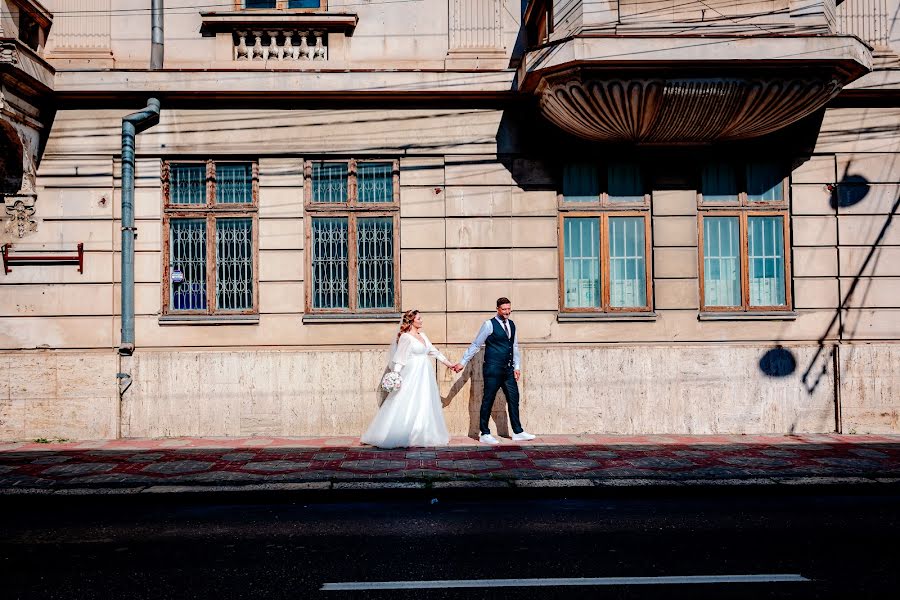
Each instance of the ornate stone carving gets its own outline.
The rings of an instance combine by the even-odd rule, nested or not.
[[[5,232],[10,235],[15,235],[20,238],[37,230],[37,222],[31,218],[35,215],[34,196],[11,196],[4,199],[6,203],[5,210],[7,216],[5,220]]]
[[[18,50],[16,46],[13,42],[0,42],[0,63],[15,65],[18,65]]]
[[[595,141],[646,143],[705,143],[753,138],[776,131],[812,113],[823,106],[841,90],[842,82],[835,77],[808,78],[777,76],[769,78],[613,78],[579,69],[564,76],[545,79],[539,89],[541,110],[547,118],[563,129],[579,137]]]

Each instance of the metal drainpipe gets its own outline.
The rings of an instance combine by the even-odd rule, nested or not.
[[[123,117],[121,149],[122,161],[122,207],[121,270],[122,274],[121,293],[121,341],[118,353],[124,355],[132,355],[135,346],[134,323],[134,241],[136,236],[134,222],[134,187],[135,135],[159,123],[161,105],[157,98],[149,98],[146,107],[142,110]],[[151,0],[151,53],[150,70],[157,70],[163,68],[164,48],[164,32],[163,28],[164,8],[164,0]]]

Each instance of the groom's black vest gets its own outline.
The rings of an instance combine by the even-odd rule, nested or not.
[[[514,365],[514,356],[513,349],[516,332],[515,324],[511,320],[507,320],[507,323],[510,328],[511,337],[507,337],[506,333],[496,318],[492,318],[491,323],[494,331],[489,335],[485,342],[484,370],[498,370],[504,368],[512,368]]]

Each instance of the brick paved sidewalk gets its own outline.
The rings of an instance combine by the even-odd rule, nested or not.
[[[384,450],[359,445],[357,438],[192,438],[136,439],[65,443],[0,443],[0,494],[33,493],[116,493],[274,489],[347,489],[501,487],[511,488],[658,485],[766,485],[812,483],[900,483],[900,436],[863,436],[817,435],[785,436],[575,436],[547,435],[527,443],[505,443],[493,447],[479,444],[468,438],[454,438],[448,447]]]

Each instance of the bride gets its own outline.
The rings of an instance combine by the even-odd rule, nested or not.
[[[395,372],[399,372],[402,379],[400,389],[393,391],[387,396],[369,427],[360,439],[362,443],[383,448],[445,445],[450,441],[442,411],[442,406],[431,359],[435,358],[449,368],[455,367],[432,344],[422,329],[423,322],[418,310],[411,310],[404,313],[397,340],[392,345],[389,367]]]

